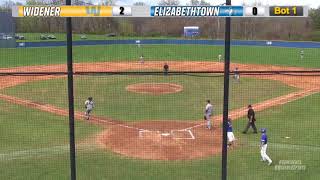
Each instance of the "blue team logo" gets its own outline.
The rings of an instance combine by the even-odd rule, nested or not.
[[[219,16],[243,16],[243,7],[241,6],[221,6],[220,9]]]

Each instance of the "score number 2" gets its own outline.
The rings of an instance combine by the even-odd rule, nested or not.
[[[112,6],[112,15],[115,16],[132,16],[131,7],[118,6],[114,6],[113,8]]]
[[[125,8],[121,6],[119,9],[120,9],[120,15],[124,15],[124,12]]]

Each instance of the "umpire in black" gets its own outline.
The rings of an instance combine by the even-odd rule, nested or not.
[[[242,133],[246,134],[248,130],[250,127],[250,125],[253,129],[255,134],[256,132],[257,134],[257,129],[255,125],[255,121],[256,121],[255,117],[255,113],[252,107],[252,105],[248,105],[248,111],[247,115],[248,121],[247,125],[245,129]]]

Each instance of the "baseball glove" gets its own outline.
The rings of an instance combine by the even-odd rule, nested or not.
[[[204,120],[207,120],[207,118],[205,114],[204,116]]]

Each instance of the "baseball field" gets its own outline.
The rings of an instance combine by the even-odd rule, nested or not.
[[[132,179],[136,180],[165,179],[219,179],[221,175],[221,161],[222,137],[223,74],[186,73],[171,75],[146,75],[92,74],[75,75],[74,82],[76,121],[75,130],[77,175],[78,179]],[[271,74],[263,75],[241,75],[240,82],[230,78],[230,110],[236,142],[228,151],[228,178],[237,180],[306,179],[315,180],[320,178],[320,138],[319,104],[320,100],[320,76],[314,75],[304,76],[300,74]],[[0,79],[0,135],[0,179],[69,179],[69,142],[67,80],[65,75],[2,75]],[[162,71],[164,63],[168,63],[171,71],[223,71],[223,62],[218,61],[218,55],[224,53],[223,46],[193,45],[143,45],[139,48],[135,45],[99,45],[95,46],[74,46],[74,72],[103,72]],[[320,70],[320,50],[315,48],[305,48],[303,60],[300,56],[301,48],[262,47],[252,46],[234,46],[231,50],[231,70],[237,67],[242,71]],[[66,72],[66,47],[41,47],[29,48],[0,49],[0,72]],[[260,161],[260,134],[241,134],[247,122],[246,113],[248,104],[252,104],[256,112],[257,128],[267,128],[269,139],[267,152],[273,161],[272,166]],[[211,99],[214,109],[213,130],[205,129],[203,115],[207,99]],[[89,96],[93,97],[95,106],[90,121],[84,120],[84,102]],[[144,56],[144,63],[139,63],[139,57],[142,52]]]

